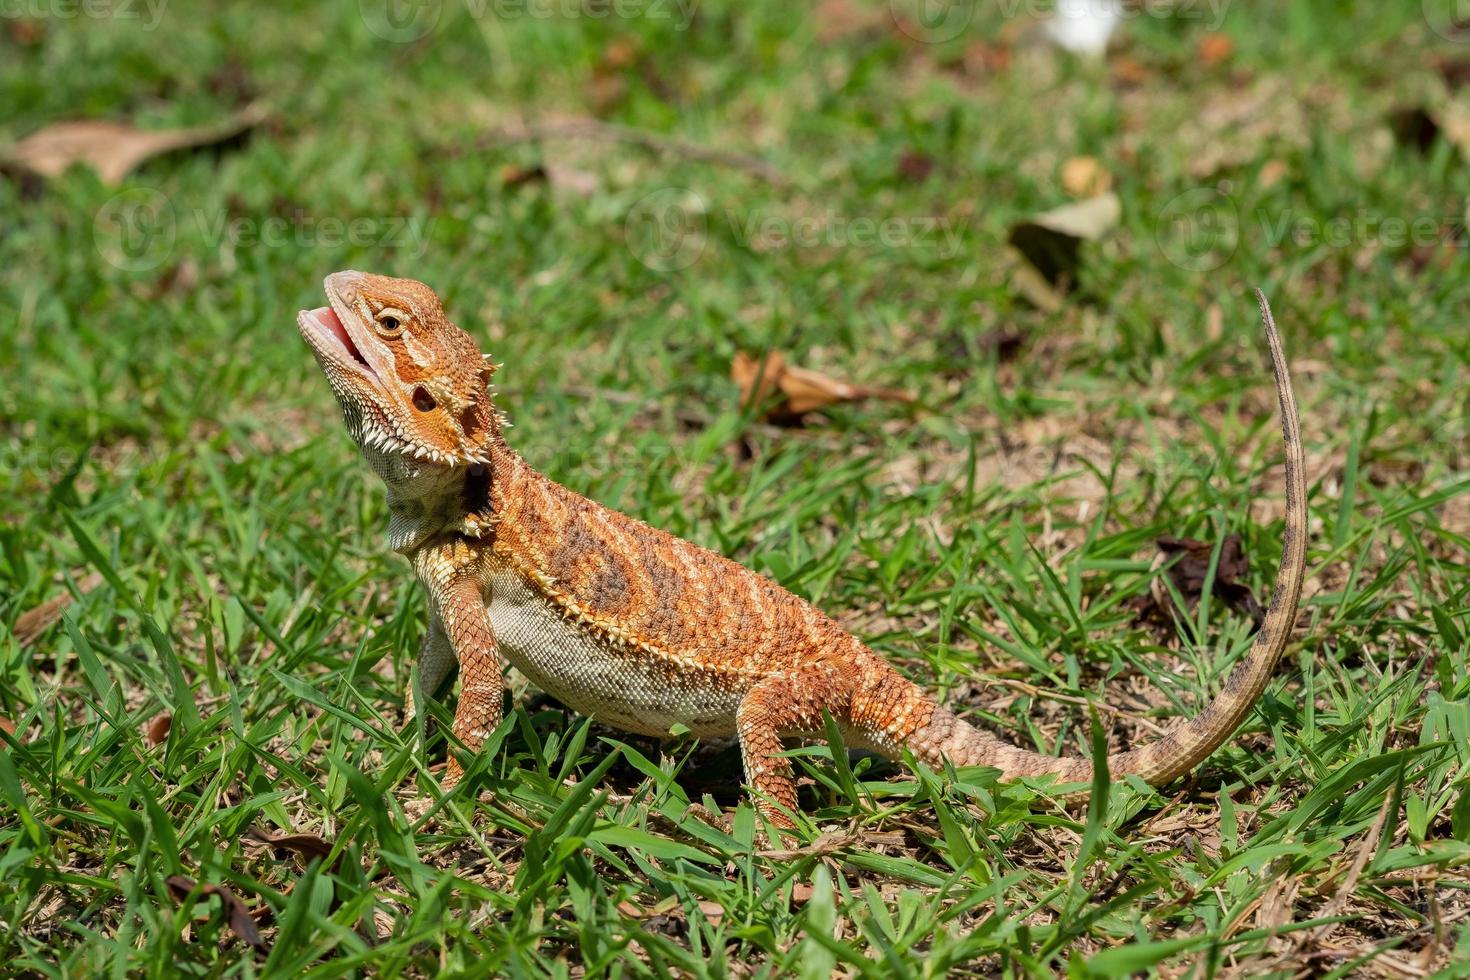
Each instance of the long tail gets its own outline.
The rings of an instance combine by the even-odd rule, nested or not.
[[[1275,588],[1263,623],[1247,656],[1235,667],[1219,695],[1203,711],[1162,738],[1135,750],[1109,755],[1108,766],[1113,776],[1136,774],[1155,786],[1164,784],[1190,771],[1231,736],[1259,697],[1285,649],[1296,619],[1304,577],[1307,528],[1306,493],[1300,422],[1284,351],[1265,295],[1258,289],[1256,293],[1264,321],[1280,408],[1285,452],[1286,509],[1282,553]],[[1054,757],[1018,748],[973,727],[942,706],[936,707],[930,721],[903,741],[920,758],[932,764],[947,759],[957,765],[986,765],[1001,769],[1006,778],[1055,774],[1064,782],[1085,782],[1091,779],[1092,762],[1079,756]]]

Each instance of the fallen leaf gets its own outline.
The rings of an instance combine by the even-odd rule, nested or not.
[[[59,620],[67,607],[72,603],[73,597],[70,592],[64,592],[28,610],[18,617],[12,629],[12,633],[22,647],[31,644],[47,629]],[[102,582],[102,576],[94,571],[76,583],[78,591],[83,595],[95,588]]]
[[[199,885],[195,880],[182,875],[171,875],[166,880],[166,884],[175,901],[181,904],[197,893],[200,897],[215,896],[219,898],[225,911],[228,926],[239,938],[258,951],[268,953],[269,947],[261,939],[256,923],[244,902],[230,890],[220,885],[210,884]]]
[[[1452,89],[1463,87],[1470,83],[1470,61],[1436,56],[1431,62],[1447,86]]]
[[[827,856],[850,846],[857,840],[857,834],[847,831],[823,833],[808,845],[793,849],[775,849],[758,851],[758,856],[778,861],[792,861],[809,856]]]
[[[1042,309],[1054,309],[1062,296],[1075,285],[1081,264],[1081,244],[1100,239],[1117,225],[1121,217],[1121,204],[1116,194],[1110,192],[1062,206],[1013,224],[1008,234],[1008,244],[1026,263],[1012,276],[1020,292]],[[1036,276],[1026,276],[1025,269],[1029,266]]]
[[[305,863],[315,858],[324,860],[332,853],[333,845],[318,835],[303,833],[272,835],[256,827],[250,827],[245,836],[249,839],[296,854]]]
[[[1109,67],[1111,79],[1115,85],[1121,88],[1130,89],[1139,87],[1150,81],[1153,73],[1145,64],[1134,58],[1126,56],[1121,56],[1111,60]]]
[[[1421,106],[1399,108],[1390,113],[1388,123],[1396,141],[1425,153],[1430,150],[1441,133],[1441,128],[1434,115]]]
[[[975,75],[984,75],[1000,73],[1009,69],[1013,59],[1013,52],[1010,46],[983,40],[975,40],[965,49],[964,64],[967,71]]]
[[[0,716],[0,730],[13,737],[17,729],[15,723],[7,717]]]
[[[1218,31],[1213,31],[1205,34],[1200,40],[1196,49],[1197,59],[1206,66],[1214,66],[1229,59],[1234,51],[1234,43],[1230,36]]]
[[[942,363],[938,370],[943,377],[962,378],[969,377],[977,363],[987,363],[992,356],[998,364],[1008,362],[1018,354],[1027,338],[1027,334],[1014,326],[996,326],[976,336],[962,328],[949,329],[939,340],[937,352]]]
[[[12,16],[7,19],[7,34],[14,43],[22,47],[32,47],[38,45],[45,38],[45,28],[43,20],[21,18]]]
[[[1185,601],[1191,614],[1196,609],[1202,595],[1214,547],[1213,542],[1164,536],[1155,540],[1162,559],[1170,562],[1167,574],[1175,589]],[[1230,608],[1250,616],[1259,628],[1264,612],[1252,592],[1240,580],[1248,574],[1249,567],[1240,535],[1232,533],[1223,540],[1211,594],[1225,601]],[[1149,595],[1140,597],[1131,603],[1135,611],[1135,624],[1149,624],[1162,638],[1171,634],[1178,613],[1169,591],[1161,580],[1157,580]],[[1188,626],[1190,618],[1184,615],[1183,620]]]
[[[75,163],[83,163],[94,169],[104,184],[117,184],[133,169],[147,159],[170,151],[214,145],[241,134],[262,122],[267,114],[263,103],[255,103],[242,109],[218,125],[162,130],[140,130],[128,123],[105,120],[86,120],[55,123],[0,151],[0,159],[43,177],[52,178],[59,176]]]
[[[1112,189],[1112,176],[1095,156],[1076,156],[1064,161],[1061,170],[1061,183],[1064,191],[1069,195],[1076,198],[1090,198],[1105,194]]]
[[[1289,174],[1289,167],[1284,161],[1278,158],[1271,158],[1262,165],[1258,175],[1257,182],[1262,190],[1270,189],[1278,183]]]
[[[507,189],[513,189],[535,183],[544,183],[556,189],[569,190],[581,196],[591,196],[601,185],[596,175],[583,171],[554,165],[538,164],[530,167],[522,167],[511,165],[502,168],[500,175],[502,186]]]
[[[1026,333],[1014,327],[999,327],[989,330],[978,338],[978,348],[988,354],[993,353],[997,360],[1004,362],[1013,359],[1019,351],[1026,338]]]
[[[919,151],[910,149],[904,152],[899,159],[897,167],[898,175],[904,180],[916,183],[921,182],[928,178],[935,168],[935,160],[930,156]]]
[[[698,902],[698,906],[705,919],[712,925],[718,925],[724,914],[724,908],[717,902],[703,900]]]
[[[847,0],[822,0],[814,8],[811,19],[816,26],[818,40],[824,44],[828,44],[853,38],[883,28],[885,21],[882,10],[878,5]]]
[[[759,361],[743,352],[737,353],[731,365],[731,377],[740,388],[742,409],[766,405],[772,398],[777,400],[764,409],[760,418],[798,424],[804,414],[837,404],[871,398],[908,403],[916,401],[914,394],[902,390],[854,384],[804,368],[788,365],[780,352],[772,351]]]
[[[570,191],[584,197],[589,197],[595,193],[601,184],[596,175],[586,171],[554,165],[544,167],[548,183],[555,189]]]
[[[814,894],[815,890],[811,884],[804,882],[793,883],[791,895],[791,903],[793,907],[797,907],[807,904],[811,899]]]
[[[172,717],[171,713],[164,713],[155,717],[148,726],[146,737],[149,745],[157,746],[166,740],[171,729]]]

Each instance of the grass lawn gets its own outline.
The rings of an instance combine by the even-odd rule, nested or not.
[[[1467,232],[1470,39],[1431,3],[1152,3],[1128,18],[1102,61],[1063,53],[1021,15],[1036,4],[587,2],[381,4],[76,5],[37,0],[0,12],[0,144],[73,119],[128,121],[152,132],[262,113],[253,130],[215,146],[148,158],[111,186],[83,166],[43,180],[9,163],[0,182],[0,975],[552,975],[1461,976],[1470,970],[1470,407]],[[1190,780],[1156,790],[1122,780],[1082,811],[982,770],[918,772],[818,745],[794,749],[807,819],[793,837],[762,843],[730,748],[634,738],[588,723],[511,677],[516,707],[461,788],[440,791],[444,725],[421,747],[401,707],[427,612],[405,563],[385,549],[386,508],[293,321],[342,267],[423,279],[496,360],[511,442],[531,463],[574,489],[744,562],[812,600],[976,723],[1043,752],[1088,752],[1093,715],[1113,748],[1140,743],[1211,697],[1251,640],[1252,618],[1209,596],[1174,625],[1138,621],[1163,573],[1154,538],[1243,539],[1247,586],[1264,600],[1281,550],[1282,447],[1252,285],[1271,296],[1293,365],[1306,441],[1311,525],[1303,616],[1279,673],[1246,723]],[[742,408],[731,362],[768,351],[835,378],[912,392],[914,401],[857,400],[782,426]],[[1081,251],[1061,290],[1040,290],[1006,242],[1018,221],[1112,187],[1121,216]],[[734,817],[727,834],[690,812],[694,803]]]

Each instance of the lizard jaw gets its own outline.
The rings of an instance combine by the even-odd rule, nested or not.
[[[377,373],[361,352],[345,326],[342,319],[332,305],[298,312],[298,328],[319,358],[362,375],[374,382],[378,381]]]

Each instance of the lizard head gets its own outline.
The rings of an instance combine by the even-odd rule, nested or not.
[[[489,383],[494,370],[468,334],[446,318],[440,299],[422,282],[343,270],[328,276],[323,284],[330,305],[298,313],[298,328],[313,351],[343,411],[350,434],[365,452],[451,466],[488,462],[488,454],[501,423],[491,399]]]

